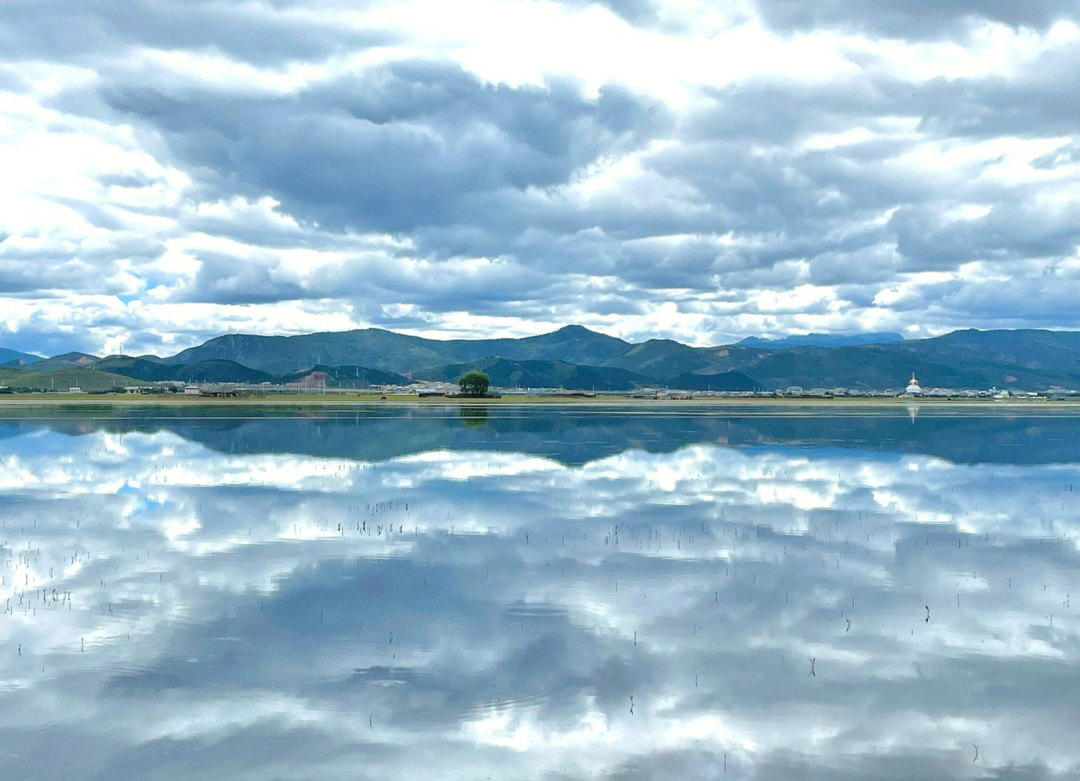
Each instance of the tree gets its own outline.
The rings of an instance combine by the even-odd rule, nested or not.
[[[481,396],[485,395],[489,387],[490,383],[489,377],[485,373],[473,370],[468,372],[461,377],[459,381],[462,395],[469,396]]]

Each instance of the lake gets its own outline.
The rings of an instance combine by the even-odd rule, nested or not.
[[[793,779],[1079,778],[1080,708],[1080,417],[1066,412],[902,407],[658,408],[379,407],[318,410],[78,408],[0,411],[0,777],[8,779]]]

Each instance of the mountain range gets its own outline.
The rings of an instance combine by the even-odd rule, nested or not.
[[[0,348],[0,366],[4,366],[10,364],[16,367],[25,366],[42,360],[41,356],[26,353],[15,350],[4,348]]]
[[[22,352],[0,366],[0,383],[17,387],[19,376],[40,385],[54,372],[97,374],[143,382],[325,383],[330,386],[353,387],[431,381],[454,381],[472,368],[487,372],[496,387],[541,387],[619,391],[649,386],[691,390],[754,390],[790,387],[902,388],[913,372],[924,387],[1049,389],[1080,388],[1080,332],[1037,330],[962,330],[927,339],[904,340],[891,333],[795,336],[777,340],[748,339],[731,345],[695,347],[662,338],[633,343],[574,325],[546,334],[524,338],[435,340],[375,328],[291,336],[225,335],[167,357],[118,355],[99,357],[82,353],[68,353],[43,359]]]
[[[900,342],[905,340],[901,334],[893,332],[869,332],[853,334],[829,334],[813,333],[802,335],[790,335],[776,339],[756,337],[746,337],[735,344],[742,346],[778,348],[814,346],[827,347],[836,347],[853,346],[867,344],[879,344]]]

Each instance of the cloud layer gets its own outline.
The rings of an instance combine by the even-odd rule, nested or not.
[[[575,321],[631,339],[665,335],[704,345],[746,335],[804,331],[899,330],[913,337],[960,327],[1080,327],[1074,303],[1080,291],[1080,210],[1075,195],[1080,174],[1080,103],[1072,79],[1080,66],[1080,17],[1075,3],[854,3],[479,0],[464,14],[433,0],[291,0],[269,4],[229,0],[56,3],[15,0],[0,13],[0,206],[0,343],[20,349],[170,352],[226,330],[283,333],[373,325],[445,335],[526,334]]]

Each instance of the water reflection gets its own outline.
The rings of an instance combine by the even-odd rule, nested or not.
[[[663,415],[490,410],[482,421],[461,413],[385,413],[214,420],[203,417],[19,418],[0,425],[0,752],[9,778],[715,778],[1071,778],[1080,773],[1074,726],[1080,718],[1078,583],[1076,418],[926,415],[874,417]]]

